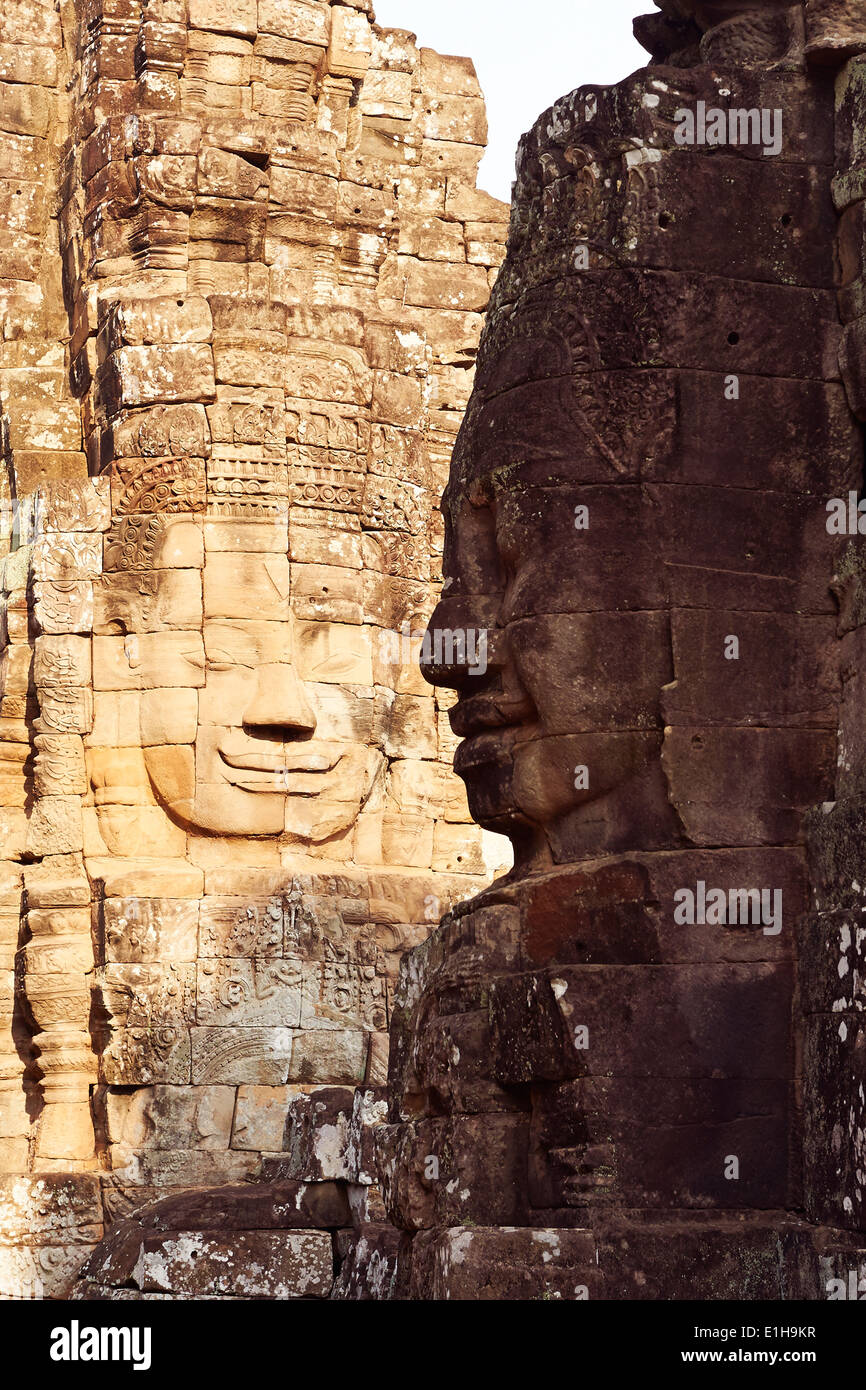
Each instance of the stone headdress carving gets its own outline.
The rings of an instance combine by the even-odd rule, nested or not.
[[[180,458],[158,461],[136,460],[132,468],[118,467],[117,479],[121,488],[119,500],[113,508],[114,521],[106,541],[106,570],[151,570],[159,541],[165,529],[167,516],[204,512],[206,497],[204,460]]]

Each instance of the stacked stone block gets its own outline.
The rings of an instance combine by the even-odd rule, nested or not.
[[[442,533],[436,505],[471,385],[482,314],[503,253],[507,208],[474,187],[487,127],[472,62],[422,50],[409,32],[381,30],[368,3],[86,0],[60,8],[16,0],[0,34],[4,177],[11,178],[0,357],[5,473],[2,964],[0,1146],[6,1201],[52,1201],[46,1182],[78,1182],[88,1220],[35,1226],[25,1263],[51,1245],[49,1294],[63,1293],[97,1227],[178,1188],[246,1179],[283,1143],[274,1128],[296,1094],[384,1081],[393,990],[401,951],[425,937],[442,910],[484,883],[504,855],[475,825],[451,768],[450,698],[432,695],[416,671],[416,644],[436,601]],[[11,1219],[1,1230],[3,1293],[26,1297],[21,1223]]]

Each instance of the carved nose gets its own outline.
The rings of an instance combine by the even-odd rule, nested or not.
[[[255,696],[244,713],[244,724],[248,726],[291,731],[292,735],[310,735],[316,730],[316,716],[305,694],[303,684],[291,665],[273,663],[259,667]]]
[[[470,598],[443,598],[434,611],[425,634],[419,658],[421,673],[428,683],[457,689],[474,680],[500,668],[502,653],[501,632],[495,631],[500,600],[474,597]]]

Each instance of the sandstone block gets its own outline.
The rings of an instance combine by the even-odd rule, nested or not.
[[[420,50],[422,90],[428,93],[474,97],[479,97],[481,92],[474,64],[470,57],[443,56],[431,49],[423,48]]]
[[[196,1232],[180,1232],[172,1236],[144,1238],[136,1271],[142,1289],[169,1292],[176,1297],[212,1294],[232,1294],[249,1297],[307,1298],[328,1296],[333,1279],[333,1263],[330,1237],[322,1232],[237,1232],[230,1239]]]
[[[266,1025],[293,1027],[301,1022],[302,975],[297,962],[284,960],[260,961],[236,958],[228,961],[200,960],[197,969],[197,1022],[204,1025],[248,1027]]]
[[[328,51],[328,69],[331,74],[355,79],[362,78],[370,65],[373,43],[372,29],[367,16],[342,4],[332,5],[330,43]]]
[[[369,67],[365,75],[360,105],[362,112],[374,115],[381,115],[405,118],[411,114],[412,104],[412,78],[411,71],[386,70],[375,67]]]
[[[111,325],[108,330],[109,339],[113,340],[112,351],[126,345],[132,346],[166,344],[197,344],[209,342],[213,329],[210,310],[206,300],[192,297],[178,303],[175,298],[158,296],[144,300],[130,300],[121,302],[116,308]]]
[[[142,1229],[169,1231],[181,1228],[204,1231],[249,1230],[319,1230],[344,1226],[350,1220],[345,1191],[335,1182],[306,1182],[278,1180],[227,1186],[215,1190],[179,1193],[160,1200],[142,1218]]]
[[[47,634],[85,632],[91,628],[93,621],[94,592],[92,581],[82,580],[61,584],[47,580],[34,585],[34,615],[41,632]]]
[[[343,623],[327,622],[306,622],[297,625],[295,655],[300,675],[304,679],[328,684],[333,683],[372,686],[372,652],[366,629]]]
[[[31,44],[14,41],[0,43],[0,77],[5,82],[39,85],[51,87],[56,83],[57,55],[51,48],[38,41]]]
[[[212,553],[208,554],[204,572],[204,594],[205,614],[207,618],[244,619],[254,611],[260,619],[268,621],[284,621],[288,614],[289,576],[288,560],[283,556],[273,555]]]
[[[195,1085],[208,1083],[274,1085],[284,1085],[288,1077],[292,1047],[292,1030],[285,1027],[194,1027],[192,1031],[192,1078]]]
[[[295,1032],[288,1076],[291,1081],[358,1085],[364,1078],[367,1055],[367,1034],[360,1030],[325,1030],[316,1028]]]
[[[275,1152],[282,1150],[287,1111],[292,1088],[285,1086],[251,1086],[238,1087],[231,1141],[233,1148]]]
[[[97,637],[93,640],[94,686],[96,690],[144,690],[156,687],[195,687],[204,685],[204,648],[199,634],[162,632],[126,638],[116,637]]]
[[[288,39],[294,42],[305,43],[327,47],[329,39],[329,6],[322,0],[258,0],[258,30],[264,34],[271,34]]]
[[[479,827],[448,823],[440,820],[435,826],[434,833],[431,864],[434,871],[450,873],[465,873],[485,875],[487,867],[484,854],[483,833]]]
[[[98,635],[110,635],[125,631],[134,633],[157,632],[167,628],[195,629],[202,621],[202,596],[200,575],[193,569],[172,569],[165,567],[157,581],[139,571],[131,573],[120,571],[104,575],[94,590],[94,629]],[[177,534],[168,543],[172,552],[177,556],[185,538]],[[189,537],[193,549],[197,549],[198,538],[193,530]]]
[[[113,421],[105,437],[107,453],[110,458],[188,456],[202,458],[211,453],[205,406],[193,403],[181,405],[156,405]]]
[[[521,1115],[488,1115],[478,1116],[456,1116],[445,1119],[423,1120],[400,1127],[385,1125],[380,1128],[384,1199],[391,1219],[405,1230],[424,1230],[436,1225],[450,1225],[471,1199],[472,1211],[489,1213],[491,1224],[494,1216],[504,1224],[521,1225],[526,1218],[527,1198],[525,1183],[528,1137],[527,1121]]]
[[[73,735],[51,734],[40,734],[35,737],[36,755],[34,771],[34,792],[39,797],[82,795],[86,790],[86,780],[83,747],[80,737]]]
[[[98,747],[124,748],[141,746],[140,715],[140,694],[125,691],[121,692],[103,692],[96,704],[91,732],[87,734],[86,743]]]
[[[80,799],[76,796],[51,795],[40,797],[34,804],[27,835],[28,852],[38,857],[79,852],[83,846],[83,836]]]
[[[238,0],[237,4],[231,4],[226,0],[190,0],[189,9],[189,22],[194,28],[215,33],[225,33],[254,38],[257,31],[257,7],[256,0]]]
[[[866,16],[859,5],[851,5],[835,0],[806,0],[805,8],[806,30],[806,53],[816,61],[837,62],[846,55],[863,51],[866,47]]]
[[[215,384],[211,349],[202,344],[172,345],[121,348],[107,359],[104,370],[103,387],[109,407],[112,411],[159,402],[194,401],[209,401],[215,397]]]
[[[21,1247],[4,1249],[0,1269],[0,1297],[11,1300],[52,1298],[57,1299],[70,1298],[83,1259],[93,1251],[94,1246],[76,1243],[47,1244],[40,1249]]]
[[[195,960],[197,952],[198,904],[191,900],[142,898],[112,898],[104,899],[100,928],[107,962],[135,964]]]
[[[109,794],[96,811],[85,808],[83,815],[86,853],[89,860],[107,853],[121,857],[132,844],[141,860],[173,860],[182,856],[187,844],[184,832],[168,818],[164,810],[159,806],[118,804],[111,801]]]
[[[381,278],[381,294],[387,298],[396,299],[411,306],[458,311],[480,311],[486,307],[489,296],[487,277],[482,267],[454,266],[419,260],[409,257],[398,257],[385,263]]]
[[[829,799],[835,740],[817,732],[777,729],[741,729],[717,732],[711,741],[695,729],[672,731],[663,751],[663,761],[676,789],[672,792],[690,826],[690,833],[705,843],[778,843],[788,843],[806,808]],[[709,775],[709,760],[722,758],[729,776],[736,777],[741,788],[750,783],[748,829],[740,824],[734,833],[729,810],[730,783],[726,784],[719,768],[714,792],[699,791],[690,778]],[[687,771],[685,757],[689,758],[691,771]]]
[[[218,1151],[229,1147],[235,1096],[234,1088],[227,1086],[207,1086],[197,1087],[158,1085],[140,1089],[133,1093],[109,1092],[105,1103],[111,1143],[131,1155],[143,1149],[180,1150],[196,1148]],[[113,1157],[114,1167],[120,1166],[123,1156],[117,1151]]]
[[[143,747],[166,745],[171,741],[192,745],[195,741],[198,724],[198,699],[194,688],[185,687],[171,690],[165,689],[142,691],[139,720],[141,743]]]
[[[362,1224],[357,1234],[352,1235],[349,1246],[344,1255],[331,1297],[337,1300],[344,1299],[353,1301],[382,1300],[400,1296],[402,1268],[401,1255],[408,1255],[408,1242],[404,1234],[388,1224]]]
[[[265,194],[268,187],[268,175],[239,155],[216,148],[204,148],[201,154],[198,166],[198,190],[202,195],[214,197],[236,197],[253,199]]]
[[[0,97],[0,129],[18,134],[42,137],[46,135],[50,116],[50,107],[47,93],[38,87],[4,84]]]
[[[383,696],[382,722],[385,729],[384,750],[390,757],[404,757],[423,760],[436,758],[436,736],[435,713],[433,701],[428,698],[409,695],[398,695],[390,698]]]

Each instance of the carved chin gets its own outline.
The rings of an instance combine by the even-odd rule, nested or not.
[[[516,747],[514,757],[514,801],[525,817],[543,826],[574,810],[606,797],[660,759],[661,735],[656,732],[642,733],[626,732],[594,732],[572,735],[541,736]]]
[[[196,796],[192,802],[171,805],[166,808],[175,820],[186,828],[224,836],[265,837],[281,835],[284,825],[286,796],[280,792],[252,793],[235,787],[206,785],[196,787]]]

